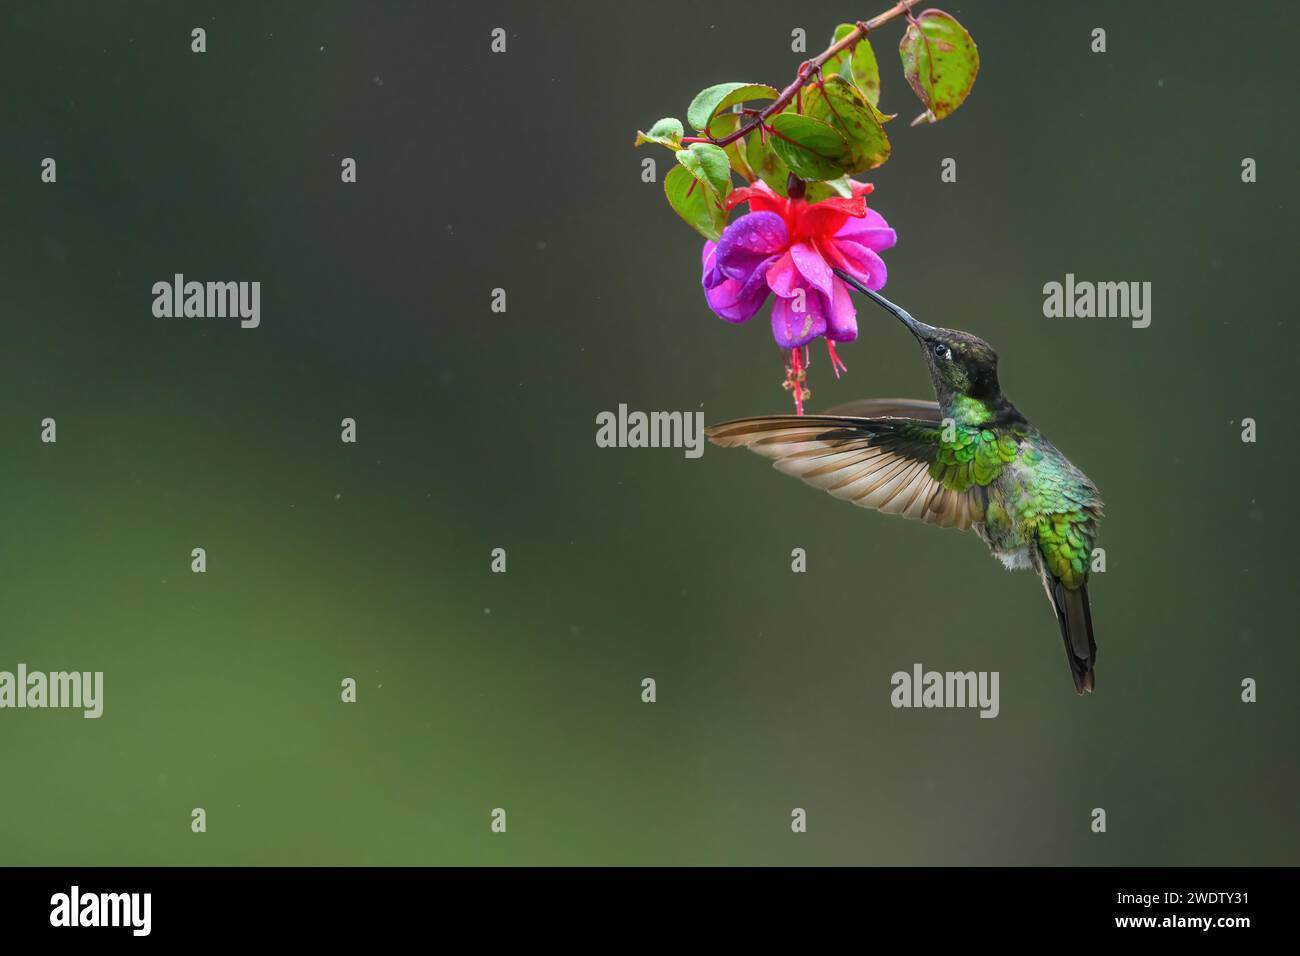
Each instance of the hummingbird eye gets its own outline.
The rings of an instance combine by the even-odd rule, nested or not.
[[[947,351],[947,348],[944,343],[936,341],[934,344],[933,349],[935,355],[943,358]]]

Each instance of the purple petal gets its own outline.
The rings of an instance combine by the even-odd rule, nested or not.
[[[745,282],[759,265],[770,256],[785,251],[789,244],[788,234],[784,220],[778,214],[770,212],[754,212],[738,218],[725,229],[717,248],[717,263],[725,276]]]
[[[725,279],[716,263],[716,243],[710,240],[705,243],[702,252],[702,285],[707,290],[713,288]]]
[[[766,280],[767,268],[779,258],[773,255],[752,272],[747,280],[743,282],[735,279],[723,278],[713,286],[705,288],[705,297],[711,309],[720,317],[728,321],[737,323],[746,321],[756,313],[768,296],[769,291]]]
[[[796,348],[808,343],[815,338],[825,334],[827,327],[824,301],[819,293],[811,292],[804,300],[805,311],[796,311],[795,306],[799,304],[799,297],[787,298],[778,298],[774,305],[771,318],[773,335],[778,345],[783,348]]]

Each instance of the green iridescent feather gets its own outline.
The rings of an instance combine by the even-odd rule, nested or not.
[[[956,425],[936,432],[938,447],[935,459],[930,466],[930,476],[950,491],[964,491],[974,486],[987,487],[1001,475],[1005,466],[1016,459],[1019,444],[1009,435],[999,436],[987,429]]]

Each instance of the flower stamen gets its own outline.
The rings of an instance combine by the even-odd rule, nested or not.
[[[786,378],[782,385],[783,390],[792,391],[797,416],[803,416],[803,402],[811,397],[811,391],[806,387],[807,371],[809,363],[809,355],[806,346],[794,348],[789,351],[789,361],[785,368]]]
[[[847,367],[837,353],[834,342],[826,338],[826,344],[832,368],[838,380],[842,371],[847,372]]]

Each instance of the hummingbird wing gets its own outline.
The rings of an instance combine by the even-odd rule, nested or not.
[[[835,406],[822,413],[831,416],[843,416],[861,418],[906,418],[937,423],[942,422],[942,414],[938,403],[933,401],[903,398],[874,398],[852,401]]]
[[[907,412],[896,416],[862,417],[844,415],[764,416],[737,420],[707,427],[705,431],[711,442],[722,447],[745,447],[774,461],[774,467],[853,504],[964,531],[984,519],[985,490],[978,486],[963,488],[947,487],[930,472],[944,473],[936,463],[941,447],[941,428],[937,404],[912,400],[885,399],[854,403],[847,408]]]

